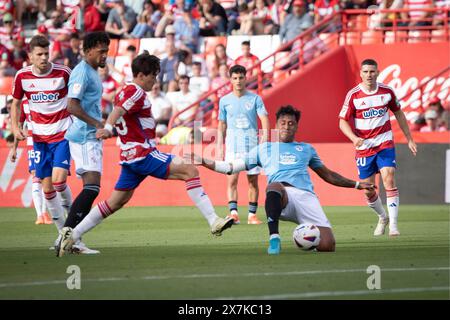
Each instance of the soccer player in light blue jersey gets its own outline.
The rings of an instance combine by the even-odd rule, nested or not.
[[[257,121],[259,116],[263,131],[260,143],[266,141],[269,124],[268,115],[261,97],[251,92],[246,90],[246,68],[240,65],[236,65],[230,68],[229,72],[233,89],[232,92],[222,97],[219,102],[218,146],[219,156],[222,160],[223,154],[222,147],[225,136],[225,161],[229,162],[238,159],[244,159],[253,148],[258,145],[258,125]],[[248,195],[249,203],[248,224],[262,224],[256,215],[259,191],[258,184],[258,176],[260,172],[260,168],[256,166],[246,172],[249,186]],[[229,216],[233,218],[236,224],[240,223],[237,208],[238,195],[237,188],[239,173],[235,173],[227,177],[227,194],[230,212]]]
[[[245,159],[238,159],[231,162],[223,161],[213,161],[193,155],[195,162],[217,172],[229,174],[251,169],[258,165],[263,168],[268,177],[268,185],[266,189],[266,199],[265,206],[270,236],[269,241],[268,254],[280,254],[281,244],[279,232],[279,220],[291,221],[297,224],[308,223],[316,225],[320,230],[320,242],[317,248],[318,251],[335,251],[335,241],[331,226],[324,212],[314,191],[310,176],[308,172],[308,166],[319,175],[325,182],[341,187],[372,190],[376,187],[370,183],[350,180],[329,169],[323,164],[315,150],[310,144],[294,141],[301,114],[299,110],[287,105],[280,108],[276,115],[277,120],[276,125],[279,142],[266,142],[252,149]]]
[[[96,138],[96,129],[103,128],[101,108],[102,82],[97,71],[98,67],[105,67],[110,40],[105,32],[93,32],[86,35],[83,42],[84,59],[74,68],[69,79],[68,110],[74,117],[74,122],[68,130],[65,137],[69,142],[71,155],[75,163],[77,177],[81,177],[83,184],[83,189],[74,201],[64,226],[74,228],[88,214],[95,199],[99,195],[102,166],[102,142]],[[97,254],[98,251],[89,249],[82,244],[73,248],[80,249],[81,253]],[[56,249],[56,255],[60,257],[60,246],[63,240],[62,238],[59,245]]]

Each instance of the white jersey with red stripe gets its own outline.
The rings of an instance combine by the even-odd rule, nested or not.
[[[67,97],[69,76],[71,71],[68,67],[56,64],[52,64],[50,69],[45,75],[39,75],[33,72],[32,66],[25,67],[17,72],[14,81],[12,94],[15,99],[21,99],[25,96],[28,101],[34,142],[41,142],[52,143],[62,141],[66,131],[72,122],[69,112],[67,110]]]
[[[151,114],[151,104],[146,93],[141,87],[134,83],[127,83],[123,88],[116,96],[114,106],[122,108],[127,112],[115,124],[120,140],[120,149],[121,147],[120,160],[121,164],[129,164],[143,159],[151,152],[155,149],[154,143],[156,123]]]
[[[21,108],[20,123],[23,123],[23,127],[27,129],[27,146],[33,146],[32,130],[31,125],[31,116],[28,101],[24,99],[21,104]]]
[[[400,110],[400,105],[392,88],[381,83],[377,83],[377,88],[372,92],[368,92],[364,90],[361,84],[349,91],[341,110],[339,117],[347,121],[354,120],[354,133],[359,137],[364,139],[363,145],[356,148],[356,157],[367,157],[375,154],[381,150],[394,147],[393,135],[390,122],[389,109],[393,112]]]

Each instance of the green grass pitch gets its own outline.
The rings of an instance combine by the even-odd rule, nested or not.
[[[295,224],[281,221],[282,253],[278,256],[267,256],[268,225],[246,225],[246,207],[240,207],[242,225],[234,226],[215,239],[210,233],[206,222],[194,207],[181,207],[126,208],[116,213],[84,237],[87,246],[101,250],[101,255],[66,255],[59,259],[48,248],[56,237],[55,226],[34,226],[35,212],[31,209],[1,209],[0,220],[0,299],[238,299],[449,299],[449,206],[412,206],[402,205],[398,227],[402,234],[397,238],[371,236],[377,217],[366,207],[328,207],[324,208],[333,226],[338,248],[334,253],[303,252],[293,246],[291,236]],[[70,265],[78,265],[81,271],[81,290],[69,290],[65,282],[70,275],[66,271]],[[380,290],[369,290],[367,268],[372,265],[380,266]],[[218,207],[218,214],[226,215],[226,207]],[[258,215],[264,219],[263,208],[259,208]]]

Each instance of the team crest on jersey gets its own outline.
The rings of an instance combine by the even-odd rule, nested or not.
[[[252,109],[252,105],[251,102],[247,102],[245,103],[245,107],[247,110],[251,110]]]
[[[47,102],[53,102],[57,101],[59,97],[59,93],[53,93],[37,92],[39,93],[31,94],[30,97],[31,101],[36,102],[34,103]]]
[[[362,113],[364,119],[376,118],[377,117],[382,117],[386,114],[387,110],[387,108],[378,109],[372,108],[370,108],[370,109],[363,112]]]
[[[295,149],[300,152],[303,151],[303,147],[301,146],[296,146]]]
[[[287,152],[280,155],[280,164],[287,165],[292,165],[297,163],[297,156],[294,154]]]
[[[81,91],[81,85],[80,83],[76,83],[73,85],[73,89],[72,90],[74,94],[79,94]]]
[[[118,97],[120,99],[118,100],[123,100],[124,98],[124,93],[125,95],[124,91],[121,91]]]

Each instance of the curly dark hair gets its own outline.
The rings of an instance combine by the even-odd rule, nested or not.
[[[278,110],[276,114],[276,119],[278,120],[281,116],[286,115],[293,115],[295,118],[297,123],[298,123],[301,117],[301,111],[295,108],[291,105],[284,105],[286,106],[281,106]]]

